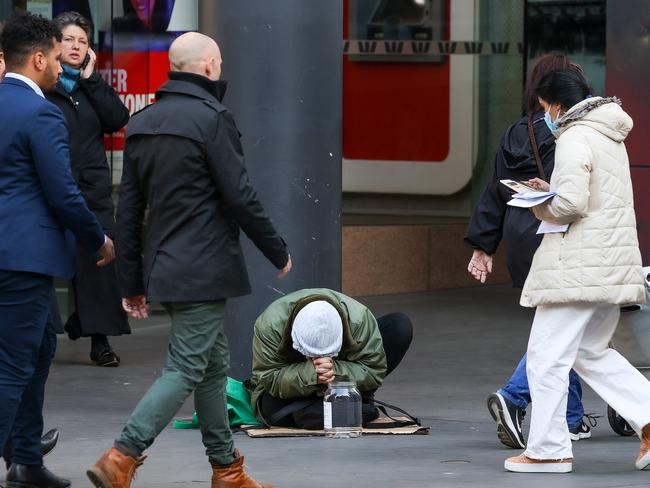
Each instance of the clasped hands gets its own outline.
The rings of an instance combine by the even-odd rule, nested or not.
[[[320,357],[310,359],[313,363],[317,376],[317,384],[322,384],[327,385],[331,383],[334,379],[334,362],[333,357]]]

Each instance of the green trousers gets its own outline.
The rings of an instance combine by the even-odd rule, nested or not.
[[[116,448],[138,457],[152,444],[160,432],[168,425],[190,394],[194,392],[195,406],[200,424],[203,443],[210,461],[219,465],[229,465],[234,461],[233,442],[228,420],[226,398],[227,370],[229,366],[229,350],[224,328],[225,300],[210,302],[167,302],[162,304],[171,317],[172,325],[166,362],[160,378],[156,380],[138,404],[116,442]]]

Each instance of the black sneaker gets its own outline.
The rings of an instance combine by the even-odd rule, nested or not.
[[[589,414],[585,414],[580,424],[574,428],[569,428],[570,437],[572,441],[577,441],[583,439],[587,439],[592,436],[591,427],[595,427],[597,424],[597,418],[599,417]],[[589,421],[589,425],[585,422],[585,418]]]
[[[511,448],[520,449],[524,449],[526,446],[523,436],[521,426],[525,414],[525,410],[518,407],[497,392],[489,396],[487,400],[487,405],[491,415],[497,424],[497,434],[500,441],[505,445]]]
[[[110,345],[107,343],[99,347],[92,347],[90,357],[92,362],[97,366],[106,367],[116,367],[120,365],[120,358],[115,353]]]

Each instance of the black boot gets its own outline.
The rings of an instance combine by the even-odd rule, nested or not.
[[[56,476],[44,466],[33,466],[16,464],[12,464],[6,476],[6,488],[67,488],[71,486],[70,481]]]
[[[45,456],[53,450],[57,443],[59,439],[59,433],[58,429],[52,429],[42,436],[40,444],[40,449],[43,456]],[[3,455],[6,465],[8,471],[12,463],[12,447],[11,442],[12,441],[8,440],[5,446]]]
[[[107,336],[98,334],[96,334],[91,336],[91,350],[90,357],[94,364],[98,366],[109,367],[117,367],[120,363],[120,358],[115,353],[109,343]]]

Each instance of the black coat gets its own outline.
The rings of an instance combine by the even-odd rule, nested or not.
[[[204,301],[221,299],[251,293],[246,266],[239,242],[240,226],[251,240],[278,269],[284,268],[288,260],[286,246],[267,216],[249,180],[237,129],[231,114],[220,102],[219,84],[201,76],[184,73],[170,73],[170,79],[156,93],[157,102],[134,115],[127,130],[123,174],[117,216],[117,257],[120,280],[125,296],[147,295],[149,301]],[[147,204],[149,208],[143,244],[142,224]]]
[[[96,72],[87,79],[80,79],[70,96],[59,83],[53,92],[47,94],[47,98],[61,109],[68,124],[69,133],[70,155],[73,175],[90,210],[94,213],[107,234],[113,235],[115,218],[112,194],[112,179],[105,151],[103,136],[119,130],[128,122],[129,112],[115,92]]]
[[[506,205],[514,192],[498,181],[503,179],[522,181],[540,176],[534,157],[527,126],[528,117],[524,117],[506,130],[495,158],[495,167],[493,177],[481,196],[474,211],[464,240],[470,247],[482,250],[491,255],[495,253],[501,240],[504,240],[507,264],[515,287],[522,287],[528,274],[534,253],[541,242],[542,236],[536,234],[540,222],[529,210]],[[554,163],[555,140],[543,120],[543,113],[535,113],[533,117],[535,134],[547,179],[550,179]]]
[[[115,212],[112,194],[112,177],[106,157],[103,135],[120,130],[128,121],[130,114],[113,89],[96,72],[87,79],[80,79],[72,93],[68,94],[59,83],[53,92],[47,94],[48,99],[60,108],[68,124],[71,166],[73,175],[90,210],[94,213],[106,234],[113,237],[115,224]],[[78,247],[76,259],[76,273],[73,281],[75,306],[65,325],[71,338],[101,334],[113,336],[131,332],[126,315],[122,309],[114,263],[102,268],[96,266],[97,256]]]

